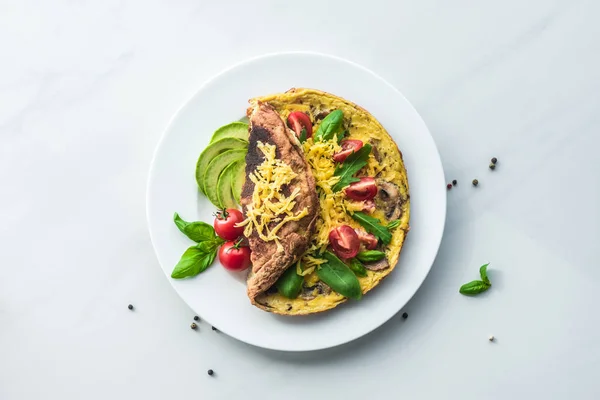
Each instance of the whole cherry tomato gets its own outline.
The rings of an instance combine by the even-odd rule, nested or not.
[[[214,228],[218,236],[225,240],[232,240],[236,239],[242,235],[245,227],[236,227],[235,225],[244,221],[244,217],[241,211],[231,208],[227,209],[221,210],[215,213]]]
[[[222,245],[218,252],[220,262],[226,269],[234,271],[241,271],[247,269],[251,263],[250,258],[251,252],[249,248],[241,245],[242,240],[241,239],[236,242],[229,241]]]

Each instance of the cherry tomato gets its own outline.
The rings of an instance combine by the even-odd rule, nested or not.
[[[225,240],[234,240],[243,234],[244,227],[236,227],[235,225],[244,221],[244,217],[241,211],[231,208],[225,210],[221,210],[215,213],[214,228],[218,236]]]
[[[238,242],[229,241],[222,245],[218,252],[220,262],[226,269],[234,271],[241,271],[246,269],[251,265],[250,256],[251,252],[249,248],[240,246],[242,240],[236,241]]]
[[[354,229],[347,225],[342,225],[331,230],[329,237],[329,241],[335,254],[342,259],[348,259],[356,256],[360,247],[360,242],[357,234]]]
[[[288,125],[296,134],[300,139],[302,129],[306,129],[306,138],[310,138],[312,136],[313,130],[312,124],[308,115],[300,111],[296,111],[289,114],[288,119]]]
[[[347,157],[354,152],[360,150],[363,146],[363,142],[359,140],[346,139],[341,141],[340,145],[341,145],[342,149],[341,151],[333,155],[334,161],[339,162],[344,162]]]
[[[376,195],[378,190],[377,185],[374,178],[370,177],[362,177],[359,182],[355,182],[348,186],[345,190],[345,194],[350,198],[354,200],[368,200],[373,199]]]
[[[378,243],[378,239],[372,234],[359,229],[355,229],[355,233],[356,232],[360,242],[369,250],[373,250],[377,248]]]

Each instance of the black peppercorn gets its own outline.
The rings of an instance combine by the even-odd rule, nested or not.
[[[457,184],[457,180],[456,179],[452,181],[452,183],[455,187]]]
[[[478,181],[477,179],[473,179],[472,184],[474,185],[472,186],[476,186],[478,185]]]
[[[134,308],[132,304],[129,304],[128,307],[129,310],[133,310],[133,308]]]
[[[407,319],[408,317],[408,313],[404,312],[402,315],[402,317],[403,319]]]
[[[212,330],[215,331],[217,331],[217,327],[216,329],[213,325],[212,328]]]
[[[207,371],[208,375],[212,376],[214,373],[215,372],[211,369],[210,369]]]
[[[497,159],[498,158],[494,157],[491,159],[491,163],[496,164],[497,163]]]
[[[201,319],[197,316],[194,316],[193,320],[194,318],[194,321],[198,321]]]

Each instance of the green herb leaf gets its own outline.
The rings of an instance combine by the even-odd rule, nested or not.
[[[338,144],[340,144],[343,139],[348,136],[349,133],[348,130],[345,130],[341,132],[342,133],[338,135],[337,140]]]
[[[385,252],[374,250],[366,250],[368,251],[363,251],[358,253],[356,257],[359,260],[366,263],[379,261],[385,257]]]
[[[292,299],[296,298],[300,293],[305,278],[297,274],[296,269],[296,264],[294,264],[288,268],[278,280],[275,284],[277,288],[279,293],[285,297]]]
[[[482,280],[487,284],[491,286],[491,283],[487,275],[487,268],[489,264],[489,263],[486,264],[481,266],[480,269],[480,275]]]
[[[321,280],[331,287],[336,292],[348,298],[359,299],[362,297],[362,290],[359,282],[352,270],[337,257],[333,254],[325,251],[324,256],[328,263],[321,264],[321,268],[317,269],[317,274]]]
[[[367,270],[359,260],[355,258],[349,259],[347,264],[352,271],[358,276],[362,277],[367,276]]]
[[[175,223],[179,230],[183,233],[190,239],[196,242],[209,241],[213,240],[216,236],[214,229],[211,225],[200,221],[194,222],[187,222],[180,218],[179,213],[175,213],[173,218]]]
[[[388,228],[382,225],[378,219],[361,212],[355,212],[351,217],[362,225],[368,232],[373,234],[385,244],[389,244],[391,242],[392,236]]]
[[[397,220],[391,221],[387,226],[388,229],[393,229],[399,226],[401,222],[398,218]]]
[[[207,242],[203,242],[187,249],[184,253],[172,272],[171,277],[175,279],[180,279],[197,275],[205,270],[213,263],[216,256],[216,249],[218,246],[215,241],[209,241]]]
[[[315,134],[315,141],[327,141],[332,139],[335,134],[339,132],[343,124],[343,112],[340,110],[334,110],[327,115],[323,120],[319,126]]]
[[[475,280],[460,286],[459,292],[464,295],[476,295],[483,292],[487,290],[491,287],[491,284],[487,284],[486,282],[479,280]]]
[[[365,144],[362,148],[357,151],[350,154],[342,164],[337,166],[333,176],[339,176],[340,180],[332,187],[332,191],[336,192],[353,183],[359,181],[359,179],[352,176],[367,164],[370,152],[372,148],[370,144]]]
[[[305,128],[302,128],[299,138],[300,143],[304,143],[306,141],[307,137],[307,132]]]

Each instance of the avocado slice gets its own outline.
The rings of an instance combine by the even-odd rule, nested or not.
[[[241,161],[230,163],[223,171],[218,179],[217,188],[217,195],[220,208],[237,208],[236,201],[233,196],[232,189],[232,180],[233,176],[232,173],[235,168],[239,165]]]
[[[211,143],[215,142],[224,138],[230,137],[244,140],[248,141],[248,124],[243,122],[233,122],[217,129],[213,134],[211,139]]]
[[[241,205],[240,202],[242,189],[245,181],[245,170],[246,164],[245,160],[240,160],[231,170],[231,188],[233,196],[236,202]]]
[[[217,156],[222,153],[231,150],[247,150],[248,142],[237,138],[230,138],[221,139],[212,143],[200,154],[196,167],[196,180],[201,191],[204,193],[204,178],[206,170],[211,161]]]
[[[218,155],[211,161],[206,169],[204,185],[204,192],[212,203],[217,207],[221,207],[218,195],[218,183],[222,174],[229,165],[244,159],[247,151],[245,150],[228,150]]]

